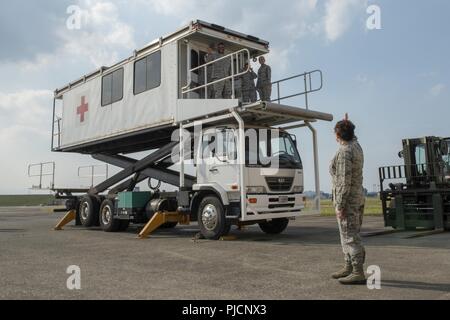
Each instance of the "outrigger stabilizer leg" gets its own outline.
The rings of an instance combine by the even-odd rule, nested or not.
[[[76,210],[69,210],[65,215],[58,223],[54,228],[54,230],[62,230],[62,226],[63,227],[70,222],[76,219]]]
[[[157,211],[153,216],[140,232],[138,236],[140,239],[144,239],[148,237],[151,233],[164,224],[168,222],[177,222],[183,225],[190,225],[190,215],[177,212],[169,212]]]

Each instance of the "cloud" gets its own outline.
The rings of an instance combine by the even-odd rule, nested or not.
[[[78,3],[82,11],[83,22],[79,30],[73,30],[63,29],[58,34],[63,41],[63,45],[62,52],[64,55],[79,56],[89,59],[96,68],[105,65],[110,65],[117,62],[119,58],[119,51],[123,50],[128,52],[135,49],[134,31],[132,27],[120,19],[119,10],[115,4],[109,1],[82,0]]]
[[[49,131],[49,124],[51,120],[52,108],[51,110],[53,93],[48,90],[25,90],[13,93],[8,93],[0,92],[0,123],[2,123],[0,130],[0,138],[3,146],[9,141],[13,141],[14,136],[21,136],[26,137],[29,133],[46,135]]]
[[[73,1],[65,0],[56,1],[52,0],[29,1],[27,0],[16,0],[3,5],[0,14],[0,37],[2,44],[0,47],[0,62],[13,62],[33,59],[37,53],[51,53],[59,47],[59,40],[55,35],[55,31],[59,25],[64,23],[66,7]]]
[[[438,96],[446,89],[446,85],[441,83],[439,83],[432,87],[429,92],[433,97],[437,97]]]
[[[62,8],[58,6],[58,12],[53,12],[55,22],[50,30],[45,30],[44,44],[47,37],[57,42],[57,46],[48,46],[44,45],[31,55],[24,56],[16,62],[21,71],[36,71],[46,67],[50,64],[64,64],[65,62],[84,59],[96,68],[102,66],[107,66],[116,63],[121,57],[121,53],[130,54],[132,50],[136,48],[133,28],[128,24],[121,20],[118,6],[114,3],[110,1],[100,0],[79,0],[71,4],[78,6],[81,10],[82,23],[80,29],[69,30],[66,26],[66,21],[69,17],[66,10],[70,4]],[[21,34],[16,35],[20,40]],[[28,28],[33,29],[31,23]],[[43,38],[36,34],[36,38]]]
[[[326,39],[332,42],[335,41],[343,35],[348,29],[351,25],[354,15],[355,10],[363,7],[365,1],[357,0],[328,0],[325,5],[325,11],[324,24]]]
[[[34,161],[33,157],[47,152],[50,148],[50,129],[52,109],[51,110],[52,92],[44,90],[24,90],[12,93],[8,93],[0,92],[0,123],[2,124],[0,128],[0,143],[2,150],[0,173],[3,182],[0,188],[0,192],[22,192],[23,188],[27,185],[26,170],[29,161]],[[42,148],[43,144],[48,147],[46,149]]]

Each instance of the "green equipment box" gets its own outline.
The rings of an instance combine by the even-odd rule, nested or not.
[[[149,192],[122,192],[118,194],[118,208],[144,208],[150,199],[151,197],[151,193]]]

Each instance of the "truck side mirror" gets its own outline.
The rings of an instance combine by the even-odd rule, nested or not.
[[[403,151],[401,151],[398,153],[398,157],[401,159],[403,159],[404,155]]]

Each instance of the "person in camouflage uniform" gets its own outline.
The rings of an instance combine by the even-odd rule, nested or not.
[[[211,78],[213,82],[214,81],[224,78],[231,75],[231,58],[229,57],[218,61],[212,64]],[[213,85],[216,99],[227,99],[231,98],[231,83],[230,78],[226,80],[217,82]],[[225,52],[225,47],[223,43],[218,43],[218,52],[214,55],[213,60],[217,60],[223,57]]]
[[[259,59],[260,67],[258,71],[258,78],[256,87],[258,91],[260,98],[261,101],[266,101],[270,102],[271,100],[272,85],[271,82],[271,67],[266,64],[265,63],[265,59],[262,55]]]
[[[366,283],[363,267],[365,260],[365,250],[360,237],[360,230],[363,218],[365,199],[363,188],[363,167],[364,157],[362,149],[354,133],[355,126],[352,122],[348,120],[346,114],[346,119],[337,123],[335,127],[335,134],[340,146],[330,165],[330,173],[332,177],[332,185],[333,203],[335,207],[339,229],[342,248],[344,253],[345,265],[343,269],[333,274],[332,277],[339,280],[341,284],[357,284]]]
[[[251,67],[250,67],[248,71],[240,77],[241,79],[242,101],[245,103],[251,102],[255,102],[257,100],[255,83],[254,81],[257,77],[256,73],[255,73]],[[248,63],[245,63],[243,70],[240,71],[243,72],[248,69]]]

